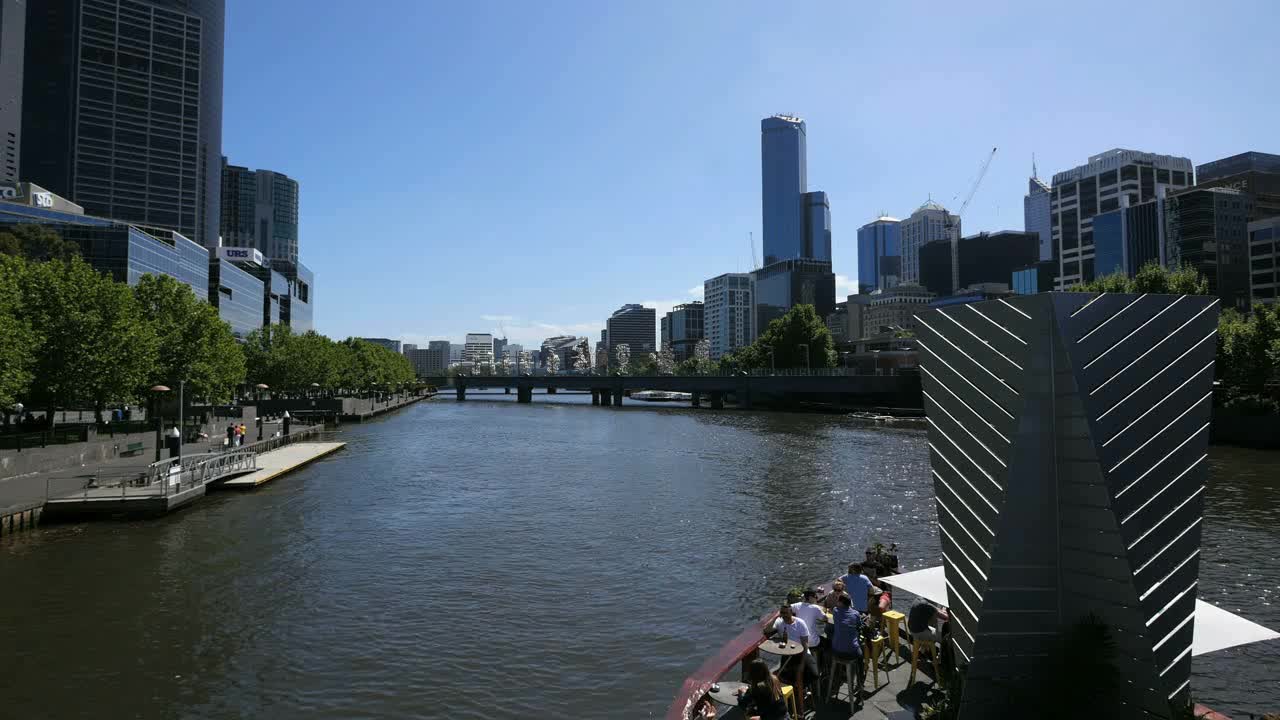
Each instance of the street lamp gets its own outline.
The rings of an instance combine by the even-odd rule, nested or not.
[[[880,374],[879,357],[881,350],[877,349],[871,350],[875,359],[875,374],[878,375]]]
[[[263,383],[259,383],[254,386],[257,391],[257,401],[261,402],[262,398],[262,390],[269,390],[269,385]]]
[[[155,462],[159,462],[161,458],[162,432],[162,423],[161,416],[159,412],[159,397],[160,393],[169,392],[170,388],[164,385],[156,384],[149,389],[152,394],[152,412],[156,415],[155,436]]]

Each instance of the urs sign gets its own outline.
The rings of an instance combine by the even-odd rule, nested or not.
[[[263,257],[260,251],[253,248],[233,247],[224,247],[220,249],[220,256],[225,260],[241,262],[251,262],[259,265],[263,264]]]

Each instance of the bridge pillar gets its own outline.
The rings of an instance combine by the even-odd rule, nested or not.
[[[612,403],[612,392],[608,389],[603,389],[598,391],[600,396],[600,405],[606,407],[610,406]]]
[[[618,388],[613,391],[613,404],[620,407],[623,403],[624,392],[622,388]]]
[[[461,385],[456,387],[456,401],[466,401],[466,387]]]
[[[517,402],[527,404],[532,402],[532,386],[519,386],[517,389]]]
[[[505,389],[504,387],[504,394],[508,395],[511,393],[511,389],[510,387],[506,387]]]
[[[691,406],[695,408],[701,407],[701,393],[696,391],[692,392]]]
[[[711,409],[720,410],[724,408],[724,393],[720,391],[713,391],[711,394]]]
[[[600,392],[596,389],[591,389],[592,403],[593,405],[598,406],[601,404]]]
[[[557,390],[555,387],[548,387],[546,390],[546,394],[550,395],[552,394],[556,394]]]

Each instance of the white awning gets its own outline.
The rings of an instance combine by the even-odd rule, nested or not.
[[[1280,638],[1280,634],[1251,621],[1203,601],[1197,599],[1192,646],[1192,655],[1197,656],[1236,646],[1273,639]],[[881,578],[884,583],[943,606],[949,606],[943,566],[938,566]]]

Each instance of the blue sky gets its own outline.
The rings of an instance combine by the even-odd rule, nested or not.
[[[1188,156],[1197,164],[1247,150],[1280,152],[1275,36],[1280,4],[1272,2],[808,2],[530,2],[452,3],[409,0],[229,0],[227,18],[223,151],[233,163],[285,172],[301,182],[301,255],[317,274],[316,325],[325,334],[399,337],[418,342],[498,329],[501,317],[511,341],[535,344],[556,333],[597,335],[606,317],[623,303],[640,302],[660,308],[697,297],[705,278],[751,268],[750,232],[760,253],[759,120],[776,112],[796,113],[807,120],[810,188],[828,191],[832,208],[835,272],[846,279],[856,275],[856,228],[883,211],[902,218],[931,196],[955,210],[991,146],[1001,148],[962,223],[966,232],[1022,227],[1022,200],[1034,152],[1043,178],[1114,146]]]

